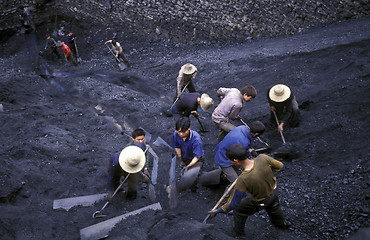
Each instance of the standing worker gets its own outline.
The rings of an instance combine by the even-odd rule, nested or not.
[[[227,150],[231,145],[235,144],[239,144],[248,150],[248,157],[254,156],[255,158],[256,154],[251,145],[254,138],[260,135],[265,131],[265,127],[263,123],[259,121],[255,121],[250,124],[250,129],[246,126],[243,125],[236,127],[228,133],[222,141],[215,147],[214,151],[216,152],[215,156],[215,160],[216,164],[220,166],[224,174],[231,184],[238,178],[239,172],[239,168],[232,164],[231,159],[228,158],[226,154]]]
[[[50,48],[53,54],[54,53],[58,58],[59,60],[60,56],[60,55],[57,50],[56,42],[49,34],[47,35],[46,36],[46,44],[44,49],[45,51]]]
[[[75,39],[77,38],[76,34],[71,31],[70,30],[66,37],[66,42],[67,44],[71,50],[74,56],[77,56],[77,53]]]
[[[112,198],[112,194],[119,185],[121,176],[126,177],[130,172],[130,175],[127,179],[128,187],[126,199],[131,200],[136,199],[137,195],[137,189],[138,181],[142,177],[144,182],[150,182],[150,175],[148,170],[148,166],[147,155],[138,153],[134,150],[132,151],[124,152],[120,151],[115,154],[110,158],[108,166],[108,175],[107,184],[109,193],[108,195],[108,199]],[[145,140],[145,132],[141,129],[137,129],[132,132],[132,142],[127,145],[125,149],[128,147],[139,147],[143,153],[146,149]],[[135,160],[139,163],[135,168],[136,172],[132,171],[134,169],[127,168],[127,165],[122,164],[122,158],[139,158]]]
[[[226,154],[233,164],[238,167],[243,167],[244,170],[238,178],[234,188],[232,191],[228,200],[223,206],[209,212],[213,217],[218,213],[226,213],[233,210],[234,224],[233,232],[237,236],[245,236],[245,224],[248,217],[249,216],[253,215],[261,210],[265,209],[269,216],[273,225],[279,228],[284,229],[289,228],[290,224],[285,222],[283,214],[280,206],[276,181],[276,178],[273,173],[284,169],[283,163],[272,158],[264,154],[261,154],[254,159],[248,159],[248,151],[241,144],[234,144],[227,149]]]
[[[176,130],[173,134],[171,141],[171,145],[174,149],[178,158],[180,159],[180,168],[182,168],[182,172],[185,173],[193,167],[202,167],[203,163],[203,158],[204,154],[201,136],[195,131],[190,129],[190,119],[186,117],[181,117],[183,118],[178,119],[176,123]],[[195,176],[194,181],[195,181],[197,176]]]
[[[118,42],[114,39],[104,42],[106,43],[104,44],[111,43],[113,48],[113,50],[112,48],[114,55],[115,53],[116,60],[119,61],[119,59],[122,59],[125,65],[126,64],[129,68],[130,66],[130,65],[128,61],[123,52],[123,50],[119,42]]]
[[[275,113],[279,122],[278,129],[281,132],[283,132],[285,126],[287,125],[291,127],[295,127],[299,125],[300,115],[298,105],[295,97],[288,86],[281,84],[279,84],[274,86],[268,91],[267,96],[268,101],[270,106],[270,121],[273,125],[277,124],[274,114]]]
[[[182,117],[189,117],[191,114],[198,118],[198,114],[197,110],[200,104],[201,109],[207,113],[213,104],[213,99],[209,97],[209,95],[205,93],[202,94],[194,92],[192,93],[188,93],[183,95],[176,103],[171,109],[172,112],[176,120]]]
[[[190,63],[186,63],[186,64],[182,66],[179,72],[177,79],[176,98],[177,99],[179,99],[182,94],[182,93],[185,88],[186,87],[190,93],[195,92],[196,92],[195,87],[192,80],[196,77],[197,73],[197,69],[194,65]]]
[[[57,40],[56,45],[57,47],[61,47],[61,48],[64,53],[66,61],[71,60],[76,67],[78,64],[73,55],[73,54],[68,46],[68,44],[67,46],[64,42],[58,41]]]
[[[241,110],[244,105],[244,101],[246,102],[250,101],[257,96],[257,91],[253,86],[249,85],[242,88],[240,92],[237,88],[219,88],[217,91],[217,96],[221,101],[212,114],[212,118],[213,122],[217,125],[219,129],[218,140],[219,142],[225,137],[227,133],[231,131],[235,126],[228,121],[231,120],[239,120],[240,118],[239,114]]]

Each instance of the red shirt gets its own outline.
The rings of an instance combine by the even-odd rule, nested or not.
[[[65,53],[66,57],[68,57],[71,51],[69,47],[68,48],[68,44],[67,46],[63,41],[63,45],[61,47],[62,51]]]

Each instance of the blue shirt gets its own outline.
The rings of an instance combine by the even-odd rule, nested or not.
[[[216,153],[215,157],[215,161],[219,166],[224,167],[229,167],[233,165],[231,161],[231,160],[228,159],[226,155],[226,151],[231,145],[236,144],[240,144],[246,148],[247,150],[250,149],[250,146],[253,138],[249,131],[248,127],[242,125],[235,128],[226,135],[222,141],[218,144],[214,150]]]
[[[200,158],[205,155],[204,154],[201,137],[200,136],[196,131],[190,130],[190,132],[189,136],[184,143],[183,139],[178,135],[177,131],[174,132],[171,141],[171,146],[175,148],[180,148],[181,150],[183,160],[184,159],[192,159],[195,157]]]

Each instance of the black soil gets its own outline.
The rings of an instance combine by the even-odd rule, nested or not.
[[[168,41],[149,42],[142,39],[119,39],[133,67],[121,72],[102,40],[110,40],[113,31],[102,26],[98,32],[86,28],[76,29],[82,62],[76,67],[45,52],[43,61],[51,76],[46,76],[44,67],[30,59],[23,34],[13,35],[1,48],[0,103],[4,109],[0,112],[1,135],[0,206],[0,234],[2,239],[79,239],[80,229],[151,204],[146,184],[140,183],[136,201],[126,201],[121,191],[104,211],[108,215],[103,219],[92,219],[92,213],[102,207],[103,201],[89,207],[77,206],[68,211],[53,209],[53,200],[106,192],[107,162],[111,155],[123,148],[130,139],[121,133],[114,123],[121,125],[128,134],[131,128],[142,127],[153,136],[149,142],[160,157],[156,192],[163,211],[147,211],[122,221],[110,233],[109,239],[232,239],[233,215],[220,215],[208,221],[207,225],[201,223],[222,194],[227,184],[212,187],[198,186],[197,192],[185,191],[178,195],[177,209],[170,209],[168,196],[165,189],[169,182],[171,149],[154,146],[153,141],[159,136],[169,144],[175,121],[161,112],[168,108],[175,93],[176,77],[181,66],[188,61],[197,66],[199,72],[195,80],[196,88],[216,99],[216,90],[220,87],[242,87],[250,83],[257,88],[259,95],[242,110],[241,115],[246,122],[259,120],[267,124],[269,120],[269,108],[264,93],[277,82],[290,86],[301,107],[302,122],[298,128],[286,129],[284,136],[288,144],[284,147],[276,128],[270,126],[261,138],[269,143],[272,149],[268,154],[284,162],[286,170],[277,174],[282,208],[286,217],[292,224],[291,229],[282,231],[272,226],[266,213],[262,212],[248,218],[246,228],[249,239],[344,239],[369,229],[369,119],[369,56],[370,22],[367,18],[310,30],[295,36],[270,39],[258,39],[238,45],[228,45],[220,43],[207,43],[189,46]],[[215,169],[213,148],[217,145],[217,131],[208,114],[201,113],[203,125],[209,132],[201,133],[206,156],[204,171]],[[39,26],[39,48],[43,48],[47,26]],[[200,130],[198,122],[192,117],[192,129]],[[99,103],[102,108],[95,108]]]

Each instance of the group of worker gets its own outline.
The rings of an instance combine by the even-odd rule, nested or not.
[[[248,125],[235,126],[229,120],[241,120],[239,114],[245,103],[250,101],[257,96],[257,90],[250,84],[241,89],[233,88],[218,88],[217,93],[220,102],[212,113],[212,120],[219,130],[218,137],[218,145],[214,148],[215,154],[215,162],[227,180],[235,185],[230,194],[228,201],[221,207],[209,211],[210,216],[214,216],[219,213],[226,213],[233,210],[234,220],[234,233],[238,236],[245,234],[244,228],[247,217],[263,209],[266,210],[275,226],[282,229],[288,228],[290,224],[285,221],[280,207],[276,179],[272,173],[284,169],[283,163],[264,154],[257,155],[252,146],[253,139],[261,135],[265,130],[265,125],[259,121],[255,121]],[[197,73],[197,69],[193,64],[187,63],[181,67],[177,79],[176,97],[170,109],[175,120],[175,130],[172,135],[171,144],[179,161],[179,165],[182,170],[182,178],[192,168],[201,168],[205,160],[202,139],[200,134],[191,128],[190,114],[199,119],[199,107],[203,112],[208,112],[215,102],[207,93],[197,93],[193,81]],[[132,141],[129,145],[135,145],[140,148],[142,153],[138,155],[134,152],[121,151],[117,153],[109,161],[108,188],[111,195],[119,183],[120,176],[127,176],[130,172],[132,180],[128,179],[127,199],[134,199],[137,194],[137,179],[144,177],[146,182],[150,181],[147,161],[143,154],[147,148],[144,142],[146,132],[141,129],[136,129],[132,134]],[[298,104],[289,87],[282,84],[277,84],[268,90],[267,99],[270,106],[271,124],[277,125],[278,131],[283,131],[287,126],[296,127],[299,122],[299,113]],[[189,185],[191,190],[196,191],[196,175]],[[136,165],[140,165],[143,171],[137,170]],[[190,93],[184,93],[186,88]],[[131,169],[136,169],[135,173]]]

